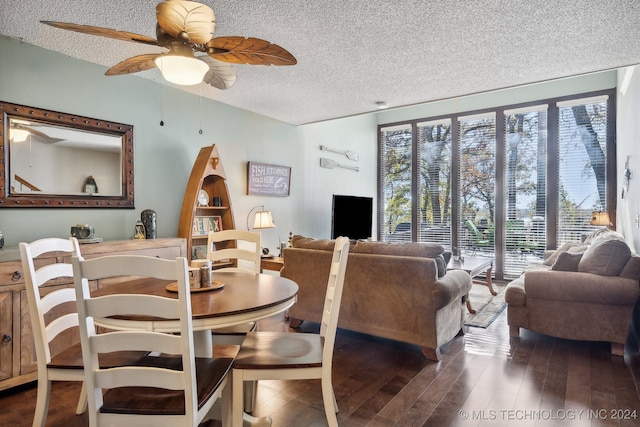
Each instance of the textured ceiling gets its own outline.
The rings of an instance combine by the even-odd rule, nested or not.
[[[236,66],[238,78],[234,86],[225,92],[203,85],[185,89],[222,102],[296,125],[355,115],[374,111],[376,101],[386,101],[391,108],[636,64],[640,63],[640,0],[528,0],[387,0],[202,0],[214,9],[217,24],[214,36],[244,35],[266,39],[287,49],[297,58],[298,64],[292,67]],[[74,57],[109,67],[131,56],[165,50],[143,45],[65,31],[40,24],[39,20],[51,20],[106,27],[155,37],[155,6],[159,0],[55,0],[0,0],[0,34]],[[160,81],[159,71],[150,69],[137,75]]]

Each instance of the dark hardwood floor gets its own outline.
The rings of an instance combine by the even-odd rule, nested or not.
[[[341,426],[604,426],[640,426],[640,357],[627,346],[624,358],[610,355],[608,344],[577,342],[546,337],[523,330],[519,339],[509,339],[505,310],[488,329],[467,328],[465,334],[457,337],[443,349],[441,363],[426,361],[417,347],[341,331],[337,337],[333,372],[335,392],[340,411],[338,417]],[[274,427],[299,427],[326,426],[319,381],[264,381],[259,384],[255,415],[272,415]],[[54,383],[47,426],[71,427],[88,425],[86,414],[77,417],[74,412],[80,385],[73,383]],[[0,426],[31,426],[36,394],[35,386],[0,394]],[[285,330],[289,327],[281,317],[262,321],[261,329]],[[215,349],[219,354],[233,352],[234,348]],[[219,422],[209,422],[207,427],[219,426]],[[318,326],[303,324],[303,328],[313,329]]]

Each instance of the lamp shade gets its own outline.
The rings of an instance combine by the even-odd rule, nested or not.
[[[158,56],[154,61],[160,70],[165,80],[178,85],[194,85],[202,82],[205,75],[210,68],[204,61],[197,59],[194,55],[172,54]]]
[[[609,214],[605,211],[594,211],[591,216],[590,225],[599,226],[608,226],[610,225],[610,221]]]
[[[272,215],[270,211],[258,211],[255,216],[254,221],[253,228],[256,229],[274,228],[275,225],[273,221]]]

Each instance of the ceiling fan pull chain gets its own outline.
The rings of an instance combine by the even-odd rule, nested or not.
[[[199,134],[201,135],[203,134],[202,125],[202,85],[198,85],[199,99],[199,115],[200,125]]]
[[[161,76],[161,115],[160,126],[164,126],[163,114],[164,96],[164,78],[165,77]]]

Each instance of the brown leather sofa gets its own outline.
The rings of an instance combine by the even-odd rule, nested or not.
[[[358,241],[352,243],[348,260],[338,327],[366,334],[418,345],[429,360],[440,360],[440,347],[458,334],[463,326],[465,311],[465,301],[472,285],[471,276],[460,270],[446,272],[447,254],[441,245],[428,243],[391,243]],[[292,326],[296,327],[303,321],[320,322],[334,241],[313,239],[294,235],[291,247],[283,250],[284,266],[280,274],[295,281],[299,286],[298,301],[289,311]]]
[[[556,337],[577,340],[610,342],[612,354],[622,355],[627,338],[634,308],[640,296],[640,256],[633,254],[621,235],[615,232],[605,230],[594,236],[590,236],[585,243],[568,243],[553,251],[546,251],[544,263],[529,266],[523,275],[508,284],[505,294],[508,321],[511,337],[518,337],[520,328]]]

